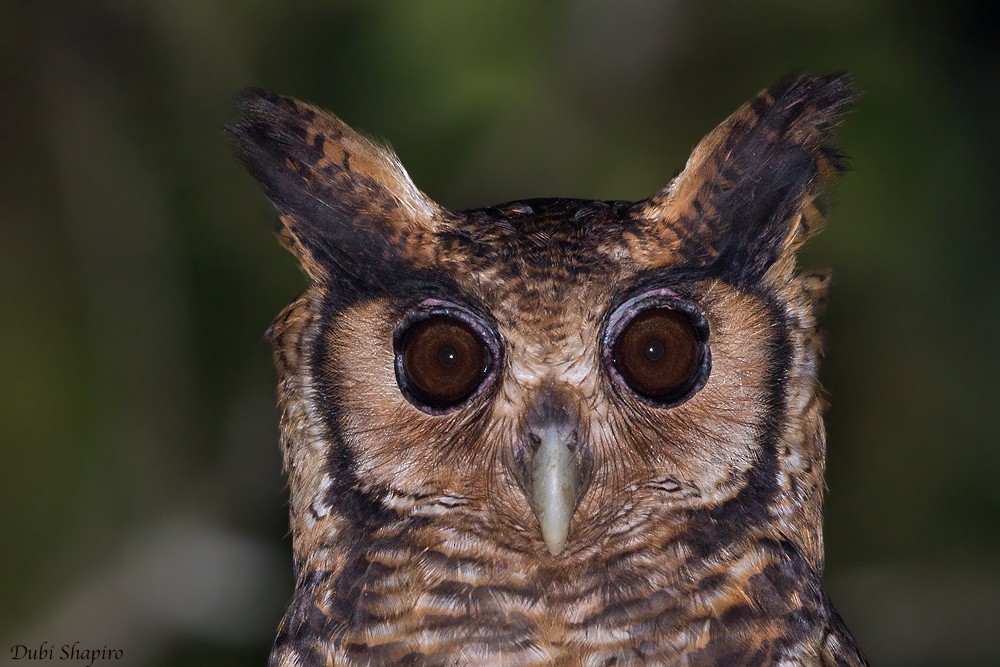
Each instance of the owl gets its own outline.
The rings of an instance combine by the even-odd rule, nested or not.
[[[863,665],[868,664],[823,589],[822,495],[825,453],[824,398],[816,376],[822,344],[816,321],[828,288],[828,273],[797,271],[795,254],[822,222],[816,197],[845,164],[829,137],[856,94],[847,75],[787,77],[748,102],[698,143],[680,174],[646,200],[529,199],[466,211],[450,211],[419,191],[395,156],[320,108],[257,90],[240,96],[241,120],[229,129],[237,152],[277,209],[277,233],[307,275],[308,289],[279,315],[268,332],[277,366],[283,457],[290,487],[295,589],[269,658],[272,667],[404,665],[604,666],[647,665]]]

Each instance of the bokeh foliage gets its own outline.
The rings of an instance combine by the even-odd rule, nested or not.
[[[0,393],[0,512],[4,545],[0,555],[0,650],[32,641],[126,645],[129,665],[262,664],[292,582],[269,355],[260,338],[271,317],[303,288],[303,278],[269,235],[272,215],[259,189],[232,158],[220,128],[233,118],[232,95],[246,84],[268,88],[329,107],[356,127],[391,141],[417,184],[446,207],[461,208],[532,196],[638,199],[656,190],[679,169],[693,144],[745,99],[789,70],[853,72],[866,94],[840,135],[855,168],[836,189],[829,228],[807,250],[807,264],[835,266],[824,377],[831,394],[827,528],[829,588],[875,665],[1000,665],[995,633],[1000,617],[1000,456],[994,380],[1000,372],[1000,275],[993,264],[1000,239],[995,209],[1000,97],[998,12],[983,2],[697,2],[690,0],[427,2],[157,0],[8,1],[0,5],[0,287],[4,381]]]

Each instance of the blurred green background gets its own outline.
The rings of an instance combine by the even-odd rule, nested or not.
[[[270,234],[272,213],[260,190],[231,155],[221,127],[233,118],[234,91],[251,84],[313,101],[394,145],[417,185],[448,207],[461,208],[532,196],[638,199],[653,193],[679,169],[696,141],[750,96],[788,71],[852,71],[867,94],[840,134],[855,168],[838,186],[829,227],[808,249],[805,263],[835,267],[823,379],[831,394],[827,521],[828,589],[875,666],[1000,665],[1000,438],[997,425],[1000,323],[996,209],[1000,90],[998,12],[985,2],[712,2],[647,0],[530,2],[285,2],[202,0],[7,1],[0,4],[0,298],[3,381],[0,391],[0,662],[14,643],[124,647],[127,665],[262,665],[291,587],[291,564],[270,355],[261,337],[271,318],[304,287],[304,279]]]

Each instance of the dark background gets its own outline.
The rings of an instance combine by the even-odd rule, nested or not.
[[[852,70],[866,94],[840,134],[855,169],[839,183],[829,227],[806,251],[805,264],[835,267],[823,380],[831,393],[827,518],[828,588],[875,666],[1000,665],[1000,439],[997,426],[1000,319],[996,209],[1000,65],[997,15],[985,2],[709,2],[652,0],[529,2],[285,2],[201,0],[68,0],[0,3],[0,351],[4,380],[0,385],[0,657],[15,643],[125,648],[127,665],[262,665],[291,587],[291,566],[270,354],[261,337],[271,318],[303,289],[304,279],[270,234],[273,215],[259,188],[232,157],[221,127],[234,118],[232,95],[247,84],[268,88],[328,107],[359,129],[391,141],[418,186],[448,207],[461,208],[532,196],[639,199],[658,189],[680,168],[696,141],[750,96],[788,71]]]

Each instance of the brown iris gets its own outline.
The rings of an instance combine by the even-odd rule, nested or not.
[[[489,356],[480,337],[469,325],[458,319],[444,315],[435,315],[416,323],[405,332],[402,339],[402,367],[408,387],[415,398],[430,407],[441,409],[460,403],[474,392],[482,382],[488,365]]]
[[[645,310],[636,315],[620,332],[613,344],[612,359],[615,368],[630,388],[644,397],[660,402],[670,402],[681,398],[689,391],[701,372],[702,344],[688,316],[684,313],[665,307],[658,307]]]

